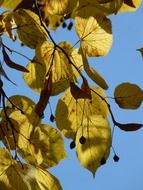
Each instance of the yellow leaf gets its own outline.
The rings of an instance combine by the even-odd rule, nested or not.
[[[38,116],[35,111],[35,106],[36,106],[35,102],[34,102],[29,98],[25,96],[17,95],[13,95],[15,96],[12,96],[8,99],[11,101],[7,101],[6,105],[7,107],[12,109],[13,111],[18,110],[20,110],[22,113],[23,114],[26,116],[30,123],[34,125],[34,126],[38,124],[40,122],[40,118]],[[12,105],[11,103],[12,101]]]
[[[83,122],[83,120],[85,120],[89,119],[94,116],[96,117],[99,115],[103,115],[103,117],[107,118],[108,114],[108,109],[107,105],[100,97],[105,98],[105,95],[102,89],[97,87],[92,87],[91,94],[91,100],[87,99],[81,99],[75,100],[72,96],[70,92],[70,91],[65,92],[63,96],[60,99],[57,105],[56,110],[56,122],[57,126],[62,133],[68,138],[76,139],[75,138],[75,136],[79,128],[82,128]]]
[[[88,56],[105,56],[109,51],[112,45],[112,36],[111,23],[109,19],[108,19],[102,14],[97,10],[96,12],[95,7],[93,7],[87,6],[89,7],[84,7],[81,9],[79,11],[75,18],[75,25],[77,33],[80,38],[81,44],[81,46]]]
[[[33,165],[37,165],[46,168],[52,167],[56,165],[63,159],[67,156],[66,155],[64,148],[64,144],[63,139],[60,133],[56,129],[44,124],[40,124],[42,125],[37,126],[31,135],[29,143],[27,147],[25,146],[22,153],[23,158]]]
[[[81,48],[81,50],[83,61],[84,69],[88,76],[96,83],[101,87],[104,89],[108,89],[108,86],[106,82],[102,76],[93,68],[89,66],[88,61],[85,54],[82,50]]]
[[[19,111],[14,111],[10,114],[9,115],[9,121],[6,121],[8,120],[2,122],[4,128],[3,129],[4,134],[6,138],[3,138],[3,142],[11,149],[16,149],[16,147],[20,149],[24,149],[27,145],[29,141],[31,132],[32,132],[33,128],[33,127],[29,122],[26,116]]]
[[[125,12],[132,11],[136,11],[140,6],[142,2],[142,0],[132,0],[132,2],[135,7],[128,6],[127,4],[123,3],[123,4],[119,10],[119,12]]]
[[[51,69],[52,73],[52,91],[51,95],[56,95],[62,92],[67,88],[70,86],[70,82],[75,81],[79,75],[79,74],[75,69],[69,62],[69,61],[65,55],[61,50],[57,48],[55,49],[54,45],[50,42],[46,41],[45,42],[38,45],[36,49],[36,57],[34,62],[32,64],[32,62],[27,65],[27,69],[29,70],[29,73],[24,73],[24,79],[25,81],[29,86],[31,88],[37,92],[40,92],[41,90],[44,86],[44,82],[47,75],[50,71]],[[61,47],[66,51],[69,57],[79,70],[81,70],[82,61],[81,56],[78,52],[78,50],[73,50],[71,45],[67,42],[62,42],[58,45]],[[75,61],[77,58],[77,62]]]
[[[104,116],[100,115],[98,116],[91,117],[83,120],[83,126],[78,129],[76,136],[76,142],[75,140],[77,156],[79,160],[81,165],[86,168],[93,173],[94,176],[98,167],[102,165],[102,159],[107,160],[110,151],[111,141],[111,135],[110,126],[108,120],[102,117]],[[80,139],[85,138],[84,142]]]
[[[136,109],[141,105],[143,98],[143,92],[140,88],[140,87],[135,84],[127,83],[123,83],[119,85],[115,88],[115,90],[114,94],[116,103],[120,106],[119,107],[126,109]]]
[[[0,177],[6,169],[11,165],[12,160],[11,156],[8,151],[4,148],[0,147]]]
[[[17,7],[22,1],[23,0],[0,0],[0,6],[1,6],[8,9],[13,9]]]
[[[62,188],[59,182],[56,178],[57,177],[55,177],[47,171],[45,170],[40,169],[42,168],[36,168],[35,171],[35,177],[38,184],[40,190],[62,190]]]
[[[33,48],[35,49],[38,43],[39,43],[46,40],[47,39],[47,35],[45,31],[41,25],[40,20],[38,16],[38,15],[33,12],[29,10],[23,9],[19,9],[13,13],[13,15],[15,22],[17,26],[17,30],[18,36],[21,42],[25,45],[31,48]]]

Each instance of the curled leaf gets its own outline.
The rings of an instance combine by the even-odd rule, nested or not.
[[[143,126],[143,124],[135,123],[129,123],[125,124],[117,123],[116,126],[118,126],[120,129],[128,132],[129,131],[130,132],[131,131],[135,131],[141,129]]]
[[[141,105],[143,98],[143,93],[139,86],[135,85],[137,84],[126,83],[122,83],[116,87],[115,90],[114,95],[116,103],[120,106],[118,107],[120,107],[124,109],[136,109]]]
[[[88,61],[86,57],[86,55],[82,49],[81,47],[81,52],[82,56],[84,69],[88,76],[96,83],[101,87],[104,89],[108,89],[108,86],[106,82],[102,76],[92,67],[89,66]]]
[[[6,51],[4,47],[3,46],[2,53],[3,51],[4,60],[7,66],[16,70],[24,72],[29,72],[28,69],[25,68],[25,67],[15,63],[11,60]]]

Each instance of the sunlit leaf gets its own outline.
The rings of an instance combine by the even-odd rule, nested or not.
[[[45,124],[40,124],[42,125],[37,126],[33,132],[30,138],[30,140],[28,146],[23,149],[22,155],[25,160],[34,165],[39,165],[45,168],[53,167],[53,166],[57,165],[60,161],[66,157],[66,154],[64,148],[64,144],[63,139],[61,135],[57,130],[58,129],[52,128],[52,127]]]
[[[11,156],[8,151],[4,148],[0,147],[0,177],[2,173],[3,175],[3,173],[10,165],[12,161],[11,158],[12,160]]]
[[[110,126],[108,120],[104,118],[100,115],[92,117],[85,119],[84,118],[83,126],[78,129],[76,136],[76,148],[77,156],[79,160],[81,165],[86,168],[93,173],[94,176],[97,169],[101,164],[101,160],[104,158],[106,161],[107,159],[110,151],[111,141],[111,137]],[[86,138],[85,139],[84,143],[82,143],[81,138],[82,137]]]
[[[136,109],[141,105],[143,98],[143,93],[139,86],[135,85],[137,84],[125,83],[123,83],[119,85],[115,88],[115,90],[114,94],[116,103],[120,106],[119,107],[126,109]]]
[[[13,16],[13,13],[11,11],[7,11],[5,12],[1,15],[2,23],[2,27],[4,27],[4,31],[2,32],[5,32],[9,38],[13,40],[14,41],[15,40],[15,36],[13,31],[16,26],[15,23]]]
[[[55,177],[47,171],[43,170],[40,168],[36,168],[35,171],[35,177],[37,182],[40,189],[41,190],[52,190],[50,189],[55,190],[62,190],[62,188],[59,181],[55,178],[57,177]]]
[[[3,132],[6,138],[3,138],[3,142],[11,149],[16,149],[16,147],[20,149],[24,149],[26,146],[26,144],[28,144],[33,127],[29,122],[26,116],[19,111],[14,111],[10,114],[9,115],[9,120],[3,121],[2,119]]]
[[[86,53],[90,56],[105,56],[109,51],[112,45],[112,36],[111,23],[109,19],[108,19],[102,14],[97,10],[96,12],[95,7],[91,7],[89,6],[87,7],[83,7],[78,13],[75,18],[75,25],[77,33],[80,38],[81,44],[81,46]]]
[[[106,82],[102,76],[92,67],[89,66],[88,61],[85,54],[82,50],[81,48],[82,57],[83,59],[83,63],[84,69],[88,76],[96,83],[101,87],[104,89],[108,89],[108,86]]]
[[[31,48],[36,48],[36,47],[38,43],[46,40],[47,39],[47,35],[45,31],[41,26],[39,17],[38,16],[38,15],[33,12],[29,10],[23,9],[19,9],[13,13],[13,15],[15,22],[17,26],[17,30],[18,36],[22,43],[27,46]]]
[[[72,65],[73,64],[70,64],[68,59],[65,54],[61,50],[57,48],[55,49],[54,45],[50,42],[46,41],[43,43],[38,45],[36,49],[36,56],[37,64],[36,61],[27,65],[27,69],[29,70],[29,73],[24,73],[24,79],[29,86],[34,90],[39,93],[44,87],[45,77],[46,79],[49,74],[51,70],[52,76],[52,91],[51,95],[56,95],[62,92],[71,85],[69,83],[75,81],[78,76],[79,78],[79,74]],[[71,45],[67,42],[62,42],[58,45],[61,46],[66,53],[67,51],[67,55],[76,66],[79,71],[81,69],[82,61],[81,56],[78,52],[77,50],[73,50]],[[76,59],[77,57],[77,61],[76,63]]]
[[[106,118],[108,115],[108,109],[107,105],[101,98],[105,97],[105,95],[101,88],[96,87],[92,87],[92,88],[94,91],[95,92],[91,91],[91,100],[89,99],[79,99],[75,100],[70,92],[70,91],[65,92],[63,96],[60,99],[57,105],[56,112],[56,122],[57,126],[67,138],[72,138],[74,141],[75,137],[75,136],[79,128],[82,128],[83,124],[83,120],[84,121],[90,120],[90,117],[96,117],[99,115],[101,115]]]
[[[35,106],[36,104],[29,98],[25,96],[17,95],[13,95],[15,96],[12,96],[8,99],[11,101],[7,101],[7,107],[12,108],[14,110],[19,110],[28,118],[29,122],[33,124],[33,125],[37,125],[39,123],[40,119],[36,113],[35,110]]]

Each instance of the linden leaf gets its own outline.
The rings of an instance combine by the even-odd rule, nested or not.
[[[77,11],[76,9],[77,13],[81,8],[82,10],[82,7],[90,7],[88,6],[92,7],[102,14],[105,15],[117,14],[117,13],[122,5],[124,0],[93,0],[95,1],[91,0],[80,0],[79,5],[77,7]]]
[[[105,95],[102,89],[97,87],[92,87],[91,94],[91,100],[89,99],[75,99],[70,92],[70,91],[65,92],[63,96],[60,98],[56,108],[56,124],[58,128],[65,136],[65,137],[75,139],[75,136],[79,128],[82,128],[83,122],[83,120],[87,120],[91,118],[90,117],[101,115],[106,118],[108,115],[108,109],[107,105],[103,99],[101,98],[105,98]]]
[[[115,95],[115,100],[119,107],[123,108],[124,109],[136,109],[141,105],[143,98],[143,93],[141,89],[137,85],[129,83],[123,83],[119,85],[115,88],[114,97]]]
[[[79,11],[75,18],[75,23],[76,31],[79,37],[80,37],[81,45],[82,48],[88,56],[105,56],[109,51],[112,45],[112,38],[111,21],[108,19],[102,14],[97,10],[96,12],[95,7],[93,7],[87,6],[89,7],[84,7],[81,9]]]
[[[142,2],[142,0],[132,0],[132,1],[130,0],[130,1],[131,1],[132,4],[132,7],[131,4],[129,4],[125,3],[129,0],[124,0],[124,2],[120,9],[119,8],[119,12],[125,12],[132,11],[136,11],[140,6]]]
[[[26,114],[26,116],[30,123],[34,125],[35,127],[40,121],[40,119],[38,115],[36,114],[35,109],[36,104],[29,98],[25,96],[17,95],[13,95],[15,96],[11,96],[9,99],[9,101],[7,101],[6,106],[10,108],[12,108],[13,111],[18,110],[20,110],[25,116]]]
[[[2,51],[4,58],[4,60],[7,66],[16,70],[24,72],[29,72],[25,67],[15,63],[11,60],[6,51],[4,47],[3,46]]]
[[[35,177],[38,185],[40,189],[41,190],[52,190],[50,189],[55,190],[62,190],[62,188],[59,181],[55,178],[57,177],[55,177],[47,171],[45,170],[40,169],[42,168],[36,168],[35,171]]]
[[[84,119],[82,127],[79,128],[76,135],[76,148],[77,156],[79,160],[81,165],[86,168],[93,173],[94,176],[98,167],[101,166],[101,161],[104,157],[105,160],[107,160],[110,150],[111,142],[111,132],[109,123],[107,119],[103,118],[104,117],[100,115],[98,116],[90,117],[86,119]],[[83,142],[81,141],[81,137],[85,137],[85,141]]]
[[[13,17],[17,26],[17,33],[19,38],[23,44],[31,48],[33,48],[35,49],[38,43],[46,40],[47,39],[47,35],[45,31],[41,26],[39,17],[38,16],[38,15],[33,12],[29,10],[23,9],[19,9],[13,13]]]
[[[101,87],[104,89],[108,89],[108,86],[106,82],[102,76],[93,68],[89,66],[88,61],[85,54],[81,48],[82,57],[83,59],[83,63],[84,69],[87,75],[96,83]]]
[[[0,6],[1,6],[8,9],[13,9],[17,7],[22,1],[23,0],[0,0]]]
[[[11,11],[8,11],[4,12],[1,16],[2,22],[2,26],[4,30],[3,32],[5,32],[9,38],[13,40],[14,41],[15,40],[15,36],[13,30],[16,26],[15,23],[13,16],[13,13]]]
[[[14,111],[10,114],[9,115],[9,120],[3,121],[2,119],[2,124],[1,124],[3,128],[3,132],[5,136],[6,137],[2,139],[5,145],[6,144],[11,149],[16,149],[16,147],[20,149],[24,149],[29,141],[30,136],[33,129],[33,127],[29,122],[26,116],[19,111]]]
[[[64,148],[64,144],[63,139],[61,135],[57,130],[57,129],[51,127],[45,124],[40,124],[42,125],[37,126],[33,132],[30,138],[30,141],[27,147],[24,147],[27,149],[23,149],[23,153],[22,154],[23,158],[29,162],[31,164],[37,165],[42,167],[47,168],[52,167],[56,165],[63,159],[67,156],[66,155]]]
[[[11,156],[8,151],[4,148],[0,147],[0,177],[2,173],[10,166],[12,161],[10,160],[12,159]]]
[[[24,73],[24,79],[25,81],[29,86],[30,87],[37,92],[39,92],[44,88],[44,84],[45,78],[47,78],[51,70],[52,78],[52,90],[51,95],[56,95],[62,92],[70,86],[70,82],[75,82],[78,76],[79,78],[79,74],[72,65],[73,64],[70,64],[68,59],[64,53],[59,49],[54,47],[53,43],[46,41],[43,43],[41,43],[37,46],[36,51],[36,56],[35,60],[37,60],[37,63],[29,63],[27,67],[29,71],[29,73]],[[79,71],[82,64],[81,57],[77,50],[73,50],[71,45],[67,42],[62,42],[58,45],[65,51],[73,63],[77,68]],[[77,57],[77,62],[75,61],[76,59]]]

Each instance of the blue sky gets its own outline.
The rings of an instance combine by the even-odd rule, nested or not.
[[[60,180],[64,190],[110,190],[114,189],[119,190],[143,190],[143,161],[143,131],[142,129],[136,132],[128,133],[122,131],[115,127],[115,129],[113,145],[120,158],[119,162],[115,163],[113,160],[114,155],[112,151],[106,164],[98,169],[94,180],[92,174],[88,171],[81,167],[76,157],[75,150],[70,150],[69,146],[70,142],[69,140],[65,140],[66,144],[66,149],[69,155],[67,159],[63,161],[56,167],[49,170]],[[143,90],[143,80],[142,76],[143,68],[143,60],[137,49],[143,46],[143,29],[142,25],[143,15],[143,5],[134,13],[125,13],[110,17],[112,21],[114,38],[113,47],[107,56],[102,58],[90,59],[90,63],[104,76],[110,87],[107,92],[107,96],[113,96],[114,89],[119,83],[126,82],[137,83]],[[139,122],[143,123],[143,109],[142,105],[139,110],[122,110],[115,104],[113,100],[109,100],[111,107],[116,119],[121,122]],[[7,72],[13,81],[19,85],[17,86],[12,86],[6,81],[4,85],[5,90],[9,96],[13,94],[24,94],[29,96],[36,101],[38,98],[24,83],[21,78],[21,74],[16,75],[8,69]],[[59,34],[53,33],[57,41],[70,40],[73,44],[76,42],[77,38],[74,31],[70,32],[65,30],[59,30]],[[15,57],[13,56],[17,63],[27,63],[19,56]],[[31,57],[33,51],[27,51],[24,47],[22,52]],[[47,108],[45,115],[45,122],[49,122],[49,113]],[[16,44],[10,43],[11,47],[21,51],[20,47]],[[52,101],[52,107],[55,107],[55,101]]]

